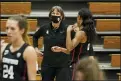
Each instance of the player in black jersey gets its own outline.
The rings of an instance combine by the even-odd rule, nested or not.
[[[6,43],[2,44],[1,50],[2,60],[2,81],[21,81],[36,80],[36,67],[37,55],[33,47],[28,44],[30,44],[28,38],[27,34],[28,28],[27,18],[23,15],[16,15],[18,16],[13,16],[8,19],[6,23],[6,30],[9,41],[9,44]]]
[[[88,10],[90,9],[84,8],[82,8],[78,13],[77,19],[77,23],[73,25],[70,25],[67,30],[67,33],[66,46],[69,51],[73,50],[72,51],[71,55],[72,57],[72,63],[74,63],[73,66],[74,68],[75,63],[81,58],[87,56],[89,56],[89,58],[94,59],[94,53],[92,44],[95,40],[96,34],[94,21],[92,17],[92,13]],[[74,38],[71,38],[71,33],[74,29],[74,31],[76,30]],[[72,80],[74,77],[75,76],[72,76]],[[89,47],[89,52],[88,50]]]
[[[82,8],[78,13],[77,19],[77,23],[73,25],[70,25],[67,30],[67,36],[66,43],[67,41],[66,46],[69,51],[73,50],[74,53],[74,50],[76,54],[74,54],[75,58],[74,56],[75,61],[76,61],[82,57],[85,56],[91,56],[89,57],[93,59],[93,53],[94,55],[93,51],[92,44],[95,40],[96,34],[94,20],[92,17],[92,13],[88,10],[90,9],[84,8]],[[71,34],[73,33],[71,33],[74,29],[74,31],[76,30],[74,38],[71,37]],[[88,45],[89,47],[89,53],[87,52],[88,50]]]

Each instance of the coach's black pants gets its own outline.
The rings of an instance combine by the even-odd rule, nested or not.
[[[67,81],[71,81],[71,71],[69,67],[49,67],[43,66],[45,67],[41,67],[41,69],[42,81]],[[56,80],[54,80],[54,79],[55,79]]]

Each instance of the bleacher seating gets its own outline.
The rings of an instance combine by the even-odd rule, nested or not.
[[[114,67],[120,67],[121,65],[121,54],[111,54],[111,66]]]
[[[106,32],[110,31],[108,32],[115,31],[120,31],[120,23],[121,23],[120,19],[96,19],[96,30],[99,31],[108,31]]]
[[[1,14],[30,14],[31,10],[31,2],[1,2]]]
[[[116,2],[118,3],[114,2],[90,2],[89,5],[90,5],[89,8],[92,12],[94,14],[120,14],[120,3]]]
[[[109,49],[113,49],[111,48],[115,49],[113,48],[117,49],[120,49],[120,36],[104,36],[104,48]]]

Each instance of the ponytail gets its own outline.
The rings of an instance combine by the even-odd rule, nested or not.
[[[95,40],[96,34],[94,22],[92,19],[87,19],[83,21],[82,26],[83,24],[83,29],[86,33],[88,38],[88,42],[93,43]]]
[[[19,24],[22,28],[24,28],[24,32],[22,36],[23,39],[25,43],[29,44],[30,45],[31,45],[28,34],[29,26],[27,21],[27,17],[23,16],[25,15],[19,15],[23,18],[23,22],[20,23],[19,21]],[[21,24],[22,24],[22,25],[21,26]],[[22,27],[22,26],[23,26],[23,27]]]
[[[83,23],[84,28],[83,29],[85,32],[87,36],[88,43],[89,45],[88,44],[89,48],[89,56],[94,56],[95,54],[93,48],[93,44],[91,44],[95,41],[96,35],[95,27],[94,22],[92,19],[86,19]]]
[[[92,16],[92,14],[88,8],[81,8],[79,11],[78,15],[79,15],[81,19],[82,17],[82,24],[80,24],[84,27],[83,28],[82,30],[86,33],[87,37],[87,40],[89,48],[89,54],[92,55],[94,54],[93,47],[92,43],[95,42],[96,37],[96,33],[94,20]]]
[[[25,43],[26,43],[30,45],[31,45],[29,37],[27,32],[28,32],[29,27],[26,27],[24,32],[22,36],[23,39]]]

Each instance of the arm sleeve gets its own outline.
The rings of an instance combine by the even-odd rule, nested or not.
[[[38,47],[38,40],[42,35],[43,37],[44,27],[43,26],[41,27],[37,30],[33,36],[33,45],[34,47]]]

